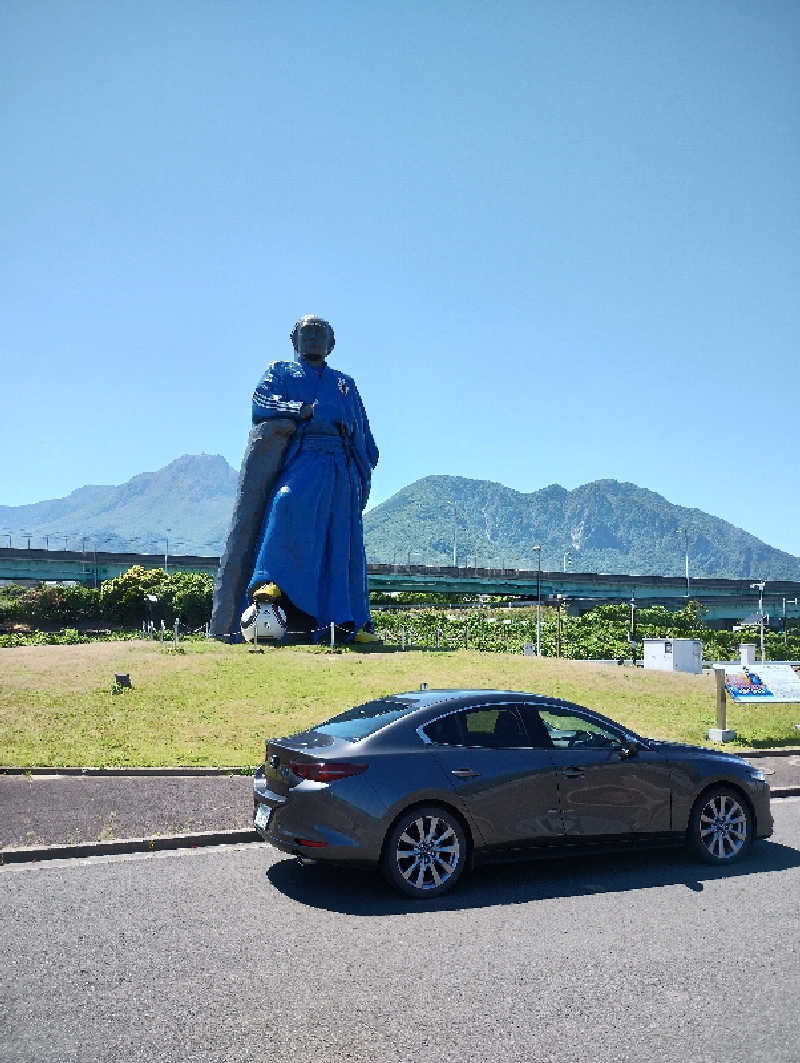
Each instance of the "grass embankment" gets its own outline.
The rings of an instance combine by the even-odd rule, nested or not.
[[[417,688],[423,680],[431,687],[491,687],[537,691],[588,705],[647,735],[707,744],[706,733],[715,718],[713,677],[648,672],[597,663],[472,652],[352,652],[329,654],[310,648],[266,649],[263,654],[249,654],[246,646],[226,647],[216,643],[184,643],[178,655],[147,641],[67,646],[25,647],[3,650],[0,656],[0,764],[40,766],[248,765],[262,760],[264,737],[293,733],[357,703],[385,693]],[[729,703],[728,724],[738,731],[738,747],[796,745],[799,706],[747,708]],[[130,673],[133,689],[113,695],[114,673]]]

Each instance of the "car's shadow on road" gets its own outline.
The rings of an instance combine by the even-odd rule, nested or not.
[[[406,914],[411,911],[430,910],[454,911],[551,899],[681,885],[692,892],[701,893],[708,882],[800,868],[800,851],[779,843],[761,840],[747,859],[726,869],[698,863],[683,850],[642,851],[634,853],[566,857],[553,860],[487,865],[465,875],[452,894],[427,901],[407,900],[390,888],[376,870],[315,865],[303,867],[293,858],[273,863],[266,874],[270,884],[292,900],[316,908],[365,917]]]

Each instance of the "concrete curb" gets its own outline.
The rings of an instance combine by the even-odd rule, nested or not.
[[[771,788],[770,793],[770,798],[775,799],[800,796],[800,786],[789,786],[787,787],[781,787]]]
[[[114,768],[51,766],[47,767],[1,766],[0,775],[46,775],[108,777],[145,776],[175,777],[237,775],[247,776],[253,774],[256,766],[206,767],[125,767]]]
[[[228,844],[239,844],[263,841],[256,831],[250,828],[230,831],[197,832],[180,835],[168,835],[146,838],[124,839],[88,843],[68,844],[34,847],[13,847],[0,850],[0,866],[16,863],[24,863],[54,859],[79,858],[100,855],[113,855],[170,850],[181,848],[207,847]]]
[[[756,750],[749,752],[738,753],[738,755],[746,759],[752,759],[767,758],[800,755],[800,748],[786,747],[769,750]]]

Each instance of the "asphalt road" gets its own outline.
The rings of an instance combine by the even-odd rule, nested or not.
[[[618,1061],[796,1063],[800,1055],[800,798],[775,801],[776,837],[757,846],[753,859],[723,875],[672,852],[487,868],[475,873],[449,898],[423,904],[407,903],[370,874],[303,868],[261,845],[8,866],[0,870],[0,1054],[6,1063],[124,1061],[366,1061]]]

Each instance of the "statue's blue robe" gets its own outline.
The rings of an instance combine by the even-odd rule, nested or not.
[[[291,417],[298,421],[298,430],[289,442],[282,469],[266,510],[247,594],[260,584],[274,581],[298,608],[316,619],[318,639],[332,623],[353,625],[353,632],[370,623],[362,519],[362,513],[369,496],[371,474],[379,456],[361,398],[352,377],[326,365],[318,370],[301,361],[272,363],[253,395],[253,424],[269,419]],[[315,403],[313,417],[305,422],[299,418],[302,403]]]

